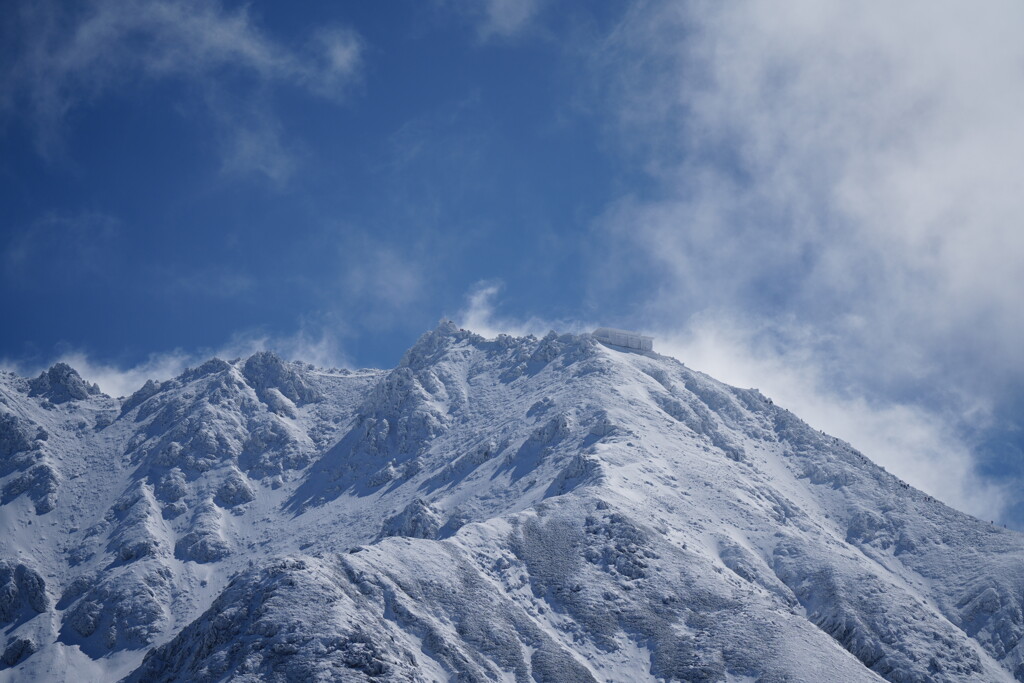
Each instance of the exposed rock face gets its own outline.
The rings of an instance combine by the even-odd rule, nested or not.
[[[42,515],[53,510],[56,506],[59,484],[58,474],[52,465],[46,462],[40,462],[27,470],[9,480],[2,489],[2,502],[7,503],[25,493],[33,500],[36,514]]]
[[[276,413],[283,399],[297,405],[301,405],[321,400],[322,396],[291,364],[287,364],[274,353],[264,351],[251,356],[243,365],[243,374],[248,382],[253,387],[260,399],[269,405]]]
[[[101,578],[64,612],[62,636],[65,640],[82,643],[84,649],[95,657],[99,657],[114,649],[135,649],[151,644],[170,623],[171,572],[165,569],[151,569],[153,564],[142,563]]]
[[[211,500],[207,500],[197,508],[191,524],[191,530],[178,541],[175,548],[175,554],[179,559],[188,560],[200,563],[210,563],[225,559],[231,552],[231,547],[224,534],[221,517],[218,507]]]
[[[9,412],[0,412],[0,476],[5,475],[13,469],[13,461],[18,454],[38,448],[38,444],[33,439],[33,429],[24,420]]]
[[[53,403],[58,404],[76,400],[82,400],[101,393],[98,385],[86,383],[77,372],[65,363],[57,363],[30,382],[30,396],[46,398]]]
[[[8,560],[0,560],[0,625],[6,625],[36,613],[44,613],[49,607],[50,602],[47,595],[45,582],[39,573],[25,565]]]
[[[157,681],[359,680],[1024,681],[1024,539],[1019,535],[952,510],[884,472],[847,444],[819,433],[754,390],[730,388],[663,356],[611,349],[584,335],[486,339],[446,322],[422,337],[391,371],[328,371],[262,353],[240,361],[211,360],[168,381],[148,383],[125,401],[94,393],[75,373],[57,369],[31,381],[0,372],[0,558],[0,626],[4,631],[0,678]]]
[[[18,637],[9,642],[0,657],[0,662],[8,666],[13,666],[26,657],[34,653],[38,650],[38,646],[31,638]]]
[[[381,537],[400,536],[413,538],[430,539],[435,538],[443,525],[443,520],[441,515],[437,510],[421,499],[417,498],[398,514],[386,520],[382,528]]]

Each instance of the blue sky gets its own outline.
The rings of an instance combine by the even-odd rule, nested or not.
[[[660,349],[733,384],[758,387],[814,424],[847,439],[900,476],[964,510],[1024,527],[1022,446],[1024,295],[1024,125],[1024,50],[1015,32],[1024,12],[1017,3],[903,3],[897,8],[793,0],[782,9],[751,3],[478,1],[305,3],[93,0],[85,3],[15,2],[0,19],[0,273],[5,319],[0,358],[27,373],[63,357],[114,394],[129,391],[147,376],[167,376],[207,355],[239,355],[264,346],[324,364],[390,367],[419,335],[445,315],[486,333],[587,329],[596,323],[640,328],[657,335]]]

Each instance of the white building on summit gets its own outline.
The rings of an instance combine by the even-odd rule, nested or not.
[[[641,335],[637,332],[610,328],[602,327],[597,329],[591,334],[594,338],[601,342],[612,345],[643,351],[652,351],[653,347],[653,337]]]

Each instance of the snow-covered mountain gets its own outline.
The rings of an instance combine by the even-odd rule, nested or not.
[[[446,322],[420,339],[393,371],[324,370],[264,353],[232,362],[214,359],[167,382],[149,382],[127,399],[108,398],[63,364],[33,379],[0,374],[0,679],[100,681],[515,680],[1024,681],[1024,536],[950,509],[888,474],[848,445],[811,428],[757,391],[728,387],[667,357],[602,345],[589,335],[486,339]]]

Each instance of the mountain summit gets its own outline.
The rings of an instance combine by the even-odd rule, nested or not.
[[[445,322],[423,336],[392,370],[325,370],[265,353],[233,361],[213,359],[166,382],[151,381],[125,400],[107,397],[62,364],[35,379],[0,374],[0,680],[255,681],[343,680],[688,681],[1024,681],[1024,537],[951,509],[885,472],[849,445],[817,431],[755,390],[729,387],[662,355],[604,344],[590,335],[502,336],[490,340]]]

